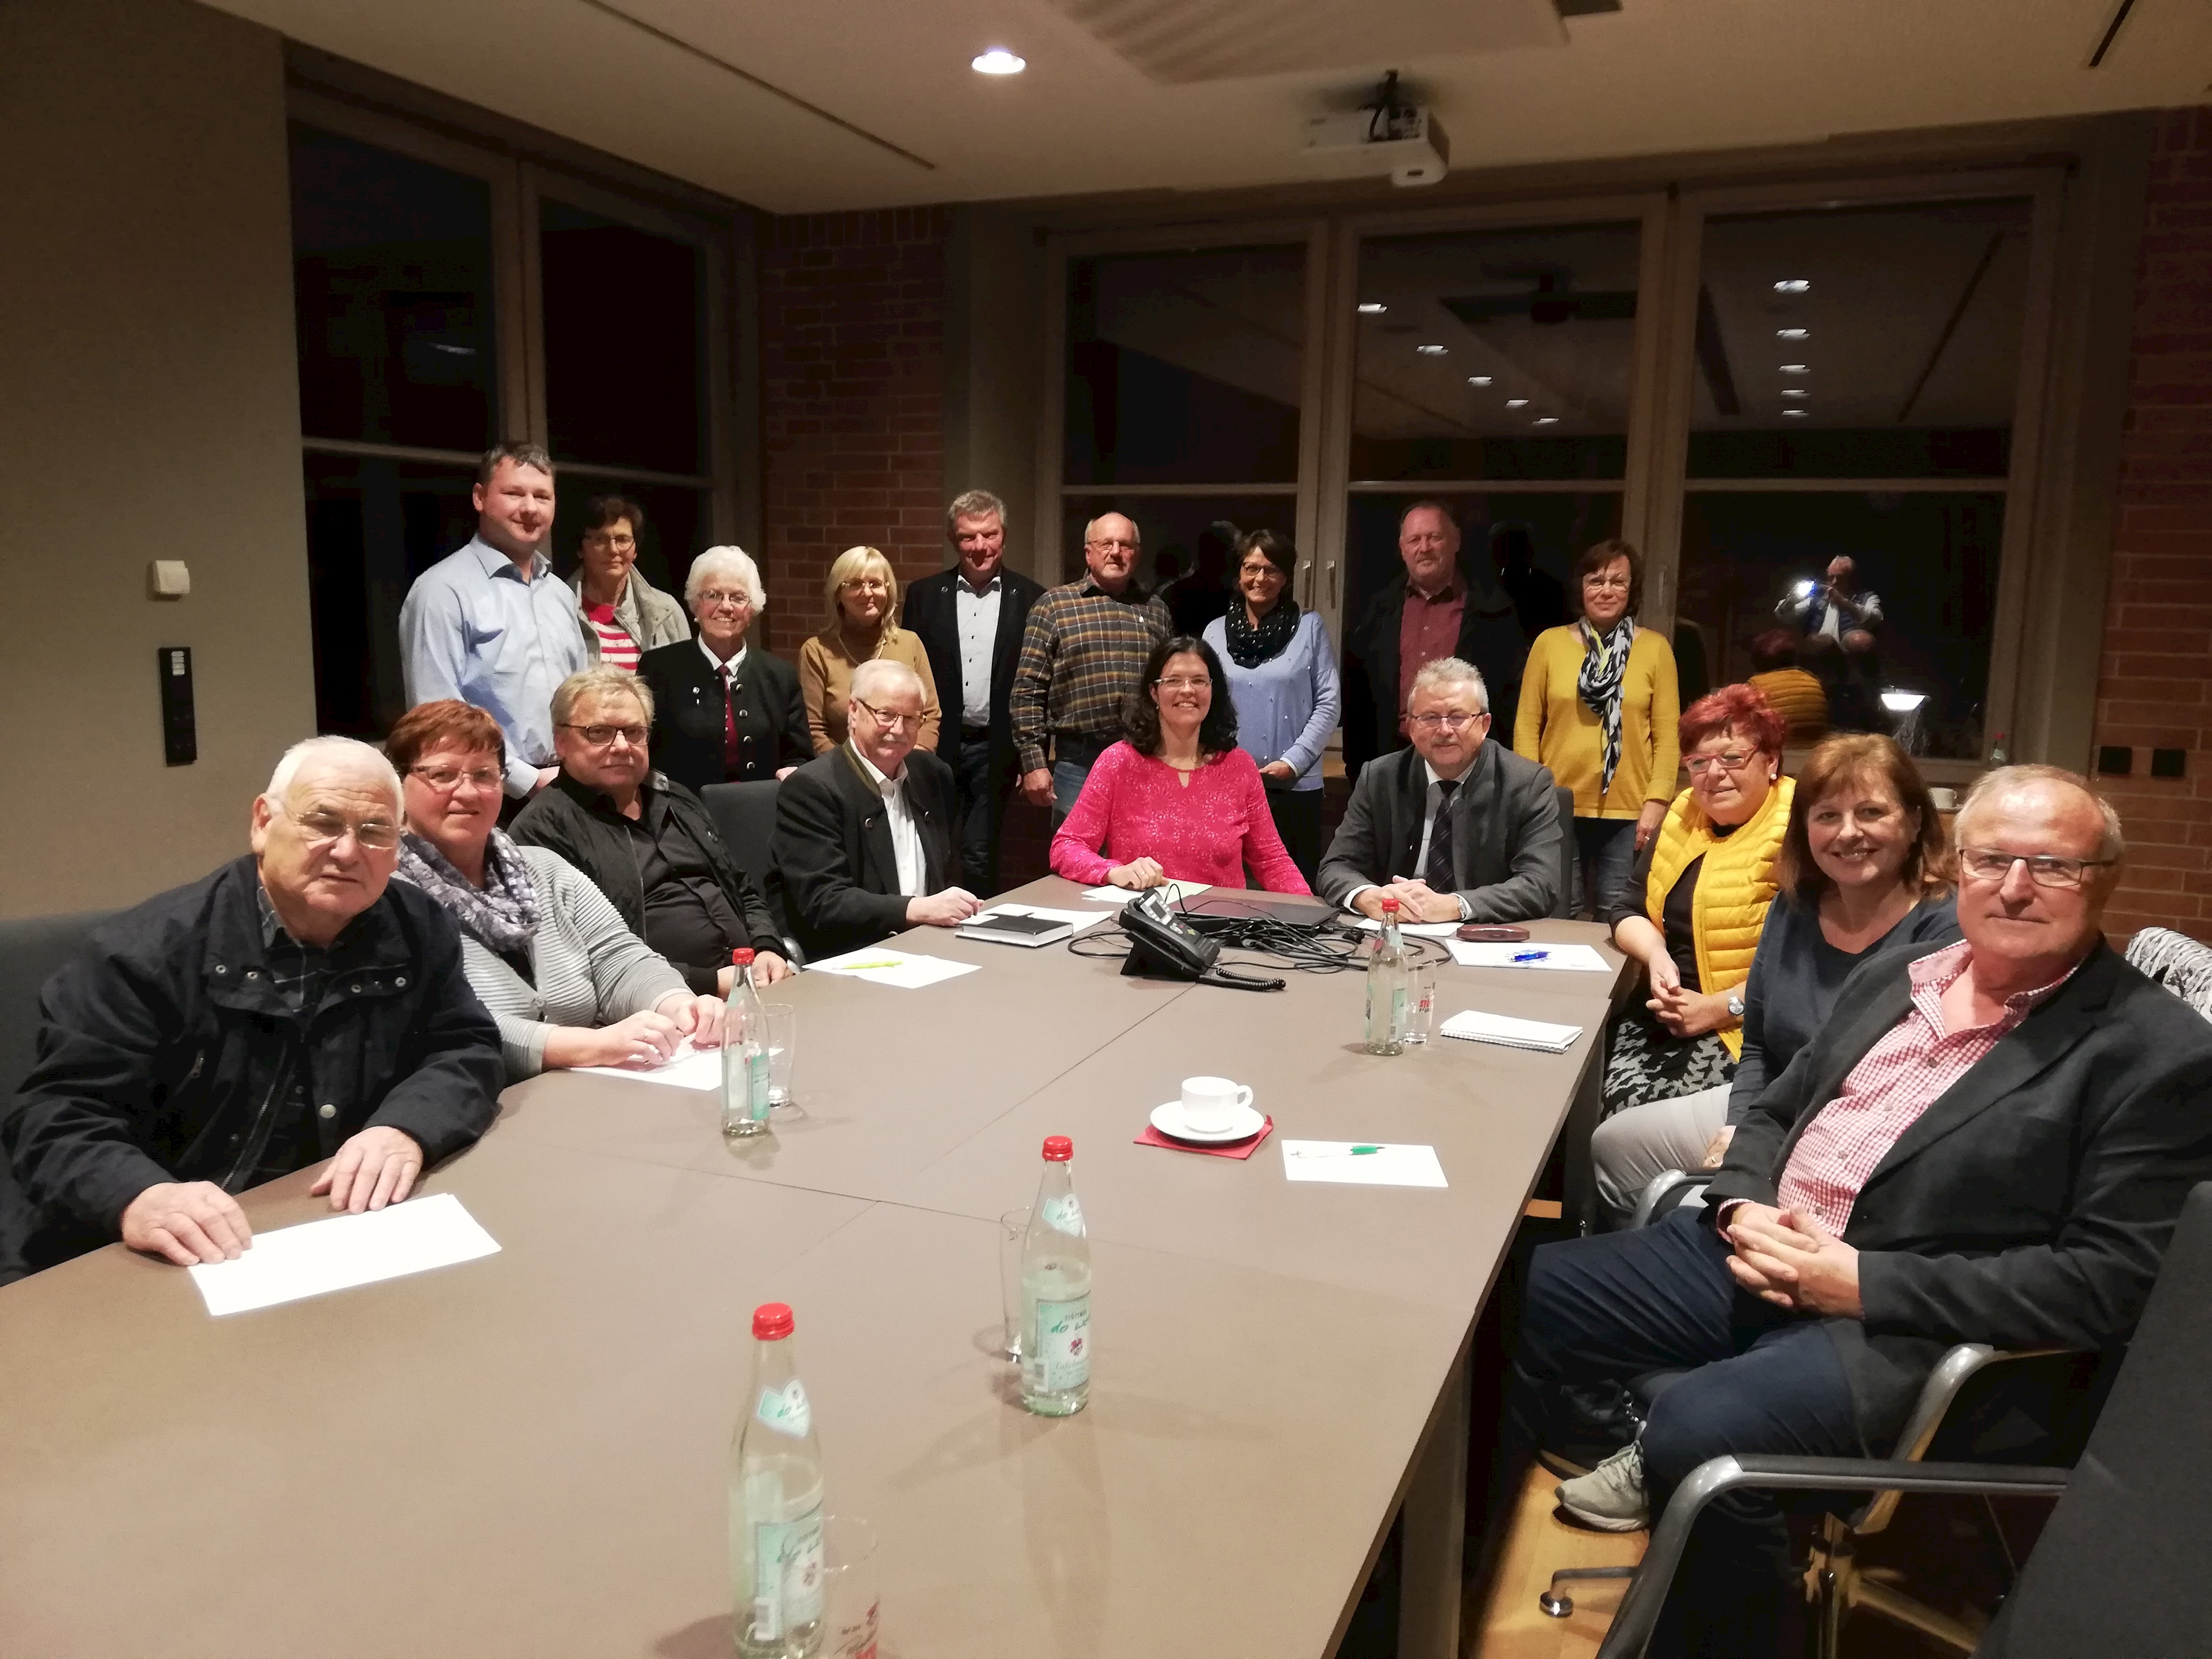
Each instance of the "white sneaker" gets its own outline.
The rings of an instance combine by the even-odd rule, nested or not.
[[[1555,1499],[1570,1516],[1584,1525],[1604,1531],[1624,1532],[1645,1529],[1650,1524],[1640,1443],[1631,1443],[1587,1474],[1563,1483],[1555,1489]]]

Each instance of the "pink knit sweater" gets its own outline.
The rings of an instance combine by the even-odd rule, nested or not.
[[[1269,891],[1306,895],[1310,890],[1279,840],[1255,761],[1242,749],[1232,749],[1190,774],[1187,787],[1177,770],[1118,741],[1096,762],[1071,812],[1054,837],[1050,861],[1054,874],[1094,886],[1107,882],[1110,868],[1147,855],[1158,860],[1170,878],[1243,888],[1247,864]]]

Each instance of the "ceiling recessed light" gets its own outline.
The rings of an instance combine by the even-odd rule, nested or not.
[[[1791,387],[1782,389],[1780,395],[1785,399],[1803,399],[1809,397],[1809,392],[1806,388]]]
[[[1809,374],[1809,365],[1800,363],[1778,365],[1778,372],[1787,374],[1801,375]]]
[[[1800,277],[1778,280],[1772,285],[1775,292],[1793,295],[1801,295],[1809,291],[1810,280]]]
[[[1419,354],[1427,356],[1440,356],[1447,354],[1449,348],[1443,343],[1419,343],[1415,349]]]
[[[1809,337],[1809,329],[1803,327],[1786,327],[1777,330],[1777,337],[1786,340],[1800,341]]]
[[[971,59],[971,68],[978,73],[993,76],[1011,76],[1022,72],[1026,67],[1025,59],[1004,48],[994,47]]]
[[[1488,386],[1493,383],[1493,377],[1487,375],[1474,375],[1468,377],[1468,385],[1478,386]]]
[[[1365,301],[1358,303],[1356,308],[1358,313],[1364,315],[1377,315],[1385,313],[1389,308],[1386,303],[1379,301]]]
[[[1529,400],[1524,398],[1508,398],[1504,405],[1510,409],[1516,409],[1527,406]]]
[[[1559,423],[1559,416],[1547,415],[1537,417],[1534,420],[1533,424],[1536,426],[1544,426]]]
[[[1802,408],[1786,408],[1781,411],[1785,417],[1798,418],[1808,417],[1809,411]]]

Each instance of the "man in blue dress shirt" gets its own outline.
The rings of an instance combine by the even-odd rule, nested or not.
[[[490,714],[507,740],[504,790],[512,808],[557,775],[550,711],[552,692],[565,678],[589,665],[589,656],[571,591],[554,576],[544,550],[555,518],[554,466],[545,450],[533,444],[505,443],[485,453],[472,495],[479,526],[470,542],[416,579],[401,609],[400,634],[409,704],[455,697]]]

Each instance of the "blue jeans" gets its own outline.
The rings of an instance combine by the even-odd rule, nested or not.
[[[1054,799],[1053,827],[1056,832],[1060,823],[1071,813],[1090,770],[1102,753],[1119,738],[1115,734],[1086,737],[1055,732],[1053,765]]]
[[[1601,921],[1617,892],[1628,884],[1636,855],[1634,819],[1589,818],[1577,816],[1572,820],[1577,854],[1575,869],[1576,889],[1571,909],[1577,915],[1586,909]]]
[[[1501,1455],[1493,1466],[1492,1524],[1543,1435],[1555,1385],[1620,1382],[1659,1370],[1684,1373],[1656,1395],[1642,1438],[1646,1486],[1655,1518],[1681,1481],[1705,1460],[1727,1453],[1829,1456],[1863,1456],[1847,1379],[1834,1344],[1818,1320],[1778,1310],[1735,1286],[1725,1266],[1730,1249],[1698,1213],[1678,1212],[1652,1227],[1543,1245],[1533,1256],[1511,1367]],[[1739,1491],[1710,1504],[1693,1533],[1650,1653],[1771,1656],[1791,1572],[1781,1501],[1772,1494]]]

